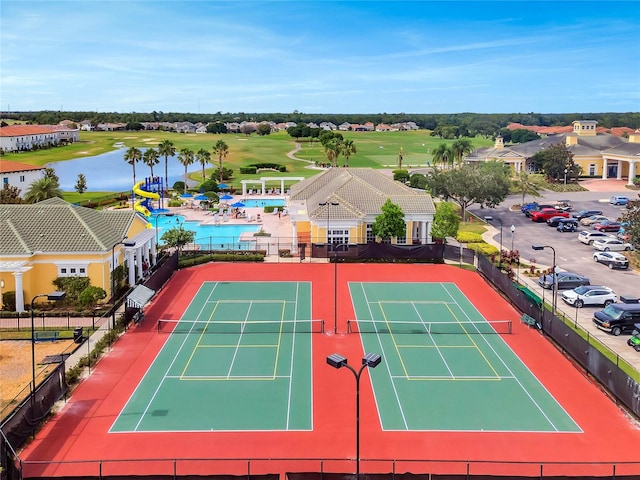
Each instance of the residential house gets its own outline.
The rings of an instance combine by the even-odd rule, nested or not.
[[[435,207],[430,195],[424,191],[411,188],[402,183],[393,180],[377,170],[365,168],[331,168],[317,175],[304,180],[290,187],[289,209],[294,230],[293,238],[296,243],[326,243],[334,245],[362,244],[377,241],[371,229],[377,215],[381,215],[381,206],[389,199],[401,208],[405,215],[406,229],[405,235],[401,238],[393,239],[392,243],[401,244],[431,243],[431,228],[435,213]]]
[[[62,143],[71,143],[79,140],[77,129],[72,129],[57,125],[12,125],[8,126],[0,127],[0,150],[4,152],[14,152],[29,151],[40,148],[48,148],[56,146]]]
[[[2,188],[6,185],[17,187],[20,191],[20,197],[24,198],[27,188],[36,180],[43,178],[45,171],[45,167],[37,166],[16,162],[14,161],[3,160],[0,163],[0,176],[2,179]]]
[[[142,216],[131,210],[95,210],[70,204],[57,197],[34,204],[0,204],[0,280],[4,286],[2,292],[15,291],[17,311],[24,311],[29,301],[37,295],[52,291],[54,280],[59,277],[77,276],[88,277],[92,285],[105,289],[108,298],[112,296],[112,269],[125,262],[128,282],[132,286],[144,275],[143,264],[154,265],[156,261],[155,231]],[[125,238],[128,245],[122,244]]]

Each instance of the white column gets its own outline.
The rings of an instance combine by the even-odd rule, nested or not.
[[[629,163],[629,170],[628,181],[627,185],[631,186],[632,184],[633,186],[633,180],[635,177],[636,173],[636,161],[632,159]]]
[[[130,286],[136,285],[135,262],[135,250],[126,251],[126,259],[128,267],[128,282]]]
[[[425,221],[421,222],[421,234],[420,239],[422,244],[424,244],[428,243],[427,234],[427,223],[428,222]]]
[[[285,183],[284,179],[281,179],[281,183],[280,194],[283,195],[284,195],[284,187]]]
[[[141,250],[142,247],[135,249],[135,259],[137,274],[136,279],[144,277],[143,276],[143,253]]]
[[[298,252],[298,246],[297,229],[297,225],[295,221],[291,221],[292,227],[292,236],[293,234],[292,241],[292,253],[295,253],[294,254]]]
[[[152,264],[150,265],[156,265],[157,263],[157,246],[155,242],[155,236],[151,241],[151,249],[150,247],[152,259]]]
[[[620,160],[618,160],[617,167],[617,179],[620,180],[622,179],[622,161]]]
[[[23,276],[22,272],[15,272],[13,273],[15,280],[15,292],[16,312],[22,312],[26,311],[24,302],[23,281]]]
[[[603,159],[603,163],[602,180],[607,179],[608,172],[608,168],[607,167],[608,163],[606,158]]]

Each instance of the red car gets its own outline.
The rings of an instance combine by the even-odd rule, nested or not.
[[[531,212],[530,215],[531,220],[535,222],[546,222],[550,218],[555,216],[560,217],[569,218],[570,216],[568,212],[563,212],[558,210],[554,208],[543,208],[543,209]]]
[[[600,231],[607,232],[618,232],[622,226],[620,222],[610,221],[602,221],[604,222],[597,223],[593,225],[593,229]]]

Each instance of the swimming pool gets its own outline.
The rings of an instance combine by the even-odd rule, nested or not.
[[[285,207],[285,199],[281,198],[268,198],[266,199],[243,199],[238,201],[242,202],[246,207],[251,208],[259,207],[272,206],[279,206]]]
[[[154,229],[157,223],[159,243],[164,243],[161,239],[163,233],[172,228],[177,228],[181,226],[186,230],[195,232],[195,243],[204,249],[239,249],[243,250],[253,246],[253,242],[240,242],[241,235],[246,232],[256,232],[260,229],[260,224],[252,225],[224,224],[213,225],[203,224],[199,222],[186,220],[183,215],[168,216],[164,215],[158,216],[153,215],[148,219]]]

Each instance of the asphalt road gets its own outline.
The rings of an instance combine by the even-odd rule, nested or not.
[[[531,246],[535,244],[553,247],[556,253],[556,262],[560,269],[585,275],[589,278],[592,285],[604,285],[613,289],[618,295],[640,298],[640,272],[632,270],[611,270],[605,265],[597,263],[593,260],[593,247],[578,241],[578,233],[562,233],[544,223],[534,223],[519,210],[511,211],[510,207],[521,202],[521,196],[511,196],[495,209],[472,207],[469,211],[480,218],[489,215],[494,219],[491,223],[495,228],[494,242],[497,246],[500,242],[500,220],[502,224],[502,245],[505,250],[515,249],[519,251],[522,262],[528,263],[535,258],[535,264],[544,268],[553,265],[553,252],[551,248],[546,248],[542,251],[534,251]],[[564,303],[558,294],[557,307],[570,318],[575,318],[580,325],[607,345],[640,370],[640,354],[625,344],[629,335],[615,337],[595,328],[591,320],[594,311],[603,307],[585,307],[577,309]],[[622,190],[618,192],[592,192],[558,193],[550,192],[543,197],[534,199],[539,203],[551,203],[556,200],[569,199],[573,205],[572,214],[583,209],[597,209],[602,211],[604,215],[613,219],[618,218],[625,207],[610,205],[609,198],[615,194],[631,196],[629,191]],[[527,279],[527,283],[541,295],[542,289],[537,286],[537,279]],[[511,225],[515,226],[515,233],[511,232]],[[527,196],[525,202],[532,201],[531,197]],[[580,226],[579,231],[588,227]]]

